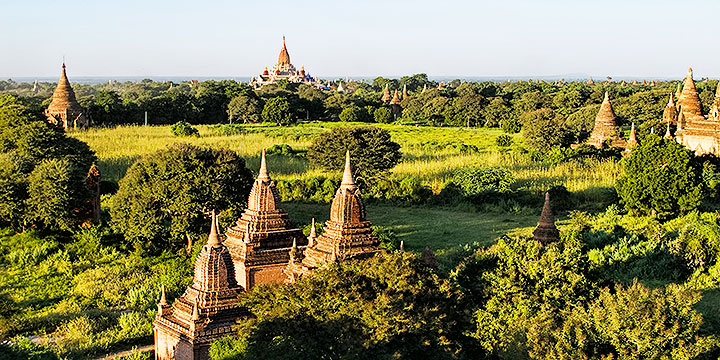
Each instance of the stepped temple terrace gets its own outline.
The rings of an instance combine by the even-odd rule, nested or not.
[[[267,84],[273,84],[280,80],[286,80],[293,83],[302,83],[311,84],[317,86],[323,86],[318,79],[310,75],[302,66],[299,72],[290,61],[290,56],[285,43],[285,37],[283,36],[282,48],[278,57],[277,64],[269,71],[267,67],[256,77],[253,77],[250,81],[250,85],[255,89]]]
[[[89,126],[88,117],[85,110],[77,101],[73,90],[68,79],[66,72],[66,66],[63,61],[61,76],[55,89],[53,94],[51,103],[45,111],[45,115],[50,123],[66,128],[85,128]]]
[[[677,110],[675,113],[668,111],[667,119],[664,113],[664,119],[669,125],[676,124],[676,130],[674,136],[677,142],[684,145],[699,155],[708,153],[717,155],[720,151],[720,117],[717,110],[720,106],[720,81],[718,84],[713,103],[709,114],[703,116],[702,107],[694,82],[692,69],[688,69],[688,72],[683,82],[682,88],[677,99]],[[672,98],[667,106],[672,107]]]
[[[155,352],[156,359],[209,359],[209,349],[212,342],[234,333],[233,325],[241,318],[250,316],[246,309],[237,306],[237,297],[243,290],[237,283],[231,254],[221,241],[216,217],[214,211],[211,220],[211,229],[207,242],[203,247],[195,262],[193,282],[181,297],[175,300],[172,306],[168,304],[163,289],[154,322]]]
[[[247,290],[257,284],[283,282],[285,278],[283,270],[290,259],[290,251],[293,245],[304,246],[307,241],[300,230],[292,225],[287,213],[281,208],[280,199],[277,188],[268,173],[264,149],[261,156],[261,164],[258,176],[254,183],[250,193],[247,208],[234,226],[228,229],[225,244],[228,248],[232,257],[235,268],[236,279],[240,285]]]

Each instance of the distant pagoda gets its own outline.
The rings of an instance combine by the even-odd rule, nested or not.
[[[277,188],[268,173],[264,149],[261,155],[261,163],[258,176],[254,183],[250,193],[247,208],[233,227],[227,229],[227,239],[225,243],[229,250],[235,266],[236,279],[240,285],[247,290],[258,284],[271,283],[281,283],[285,281],[283,270],[289,260],[289,251],[293,244],[304,246],[307,242],[300,229],[293,226],[288,215],[281,207],[280,197]]]
[[[236,334],[233,327],[239,319],[250,317],[248,310],[237,305],[237,297],[244,290],[236,283],[233,263],[229,251],[221,242],[216,216],[213,210],[211,222],[211,230],[207,242],[203,247],[195,262],[193,281],[180,298],[176,299],[172,306],[168,305],[163,289],[154,322],[155,358],[159,360],[180,359],[196,360],[201,359],[209,359],[209,349],[212,342],[226,336],[232,336]]]
[[[305,71],[304,66],[302,66],[300,71],[297,70],[290,60],[290,56],[286,44],[284,35],[282,45],[282,46],[277,63],[270,72],[266,66],[262,73],[250,80],[250,85],[255,88],[258,88],[264,85],[273,84],[280,80],[286,80],[292,83],[304,83],[313,85],[317,87],[323,87],[319,80]]]
[[[626,141],[620,137],[620,130],[616,123],[616,117],[611,103],[610,102],[608,93],[606,90],[605,96],[595,120],[594,128],[587,142],[588,144],[598,148],[601,148],[605,142],[609,142],[611,146],[626,147]]]
[[[555,224],[555,221],[550,202],[550,195],[546,191],[545,199],[538,225],[534,231],[532,239],[545,246],[551,243],[559,240],[559,232]]]
[[[85,110],[77,101],[74,93],[66,74],[66,66],[63,61],[61,76],[52,97],[52,101],[45,111],[45,114],[49,122],[55,125],[61,126],[66,129],[69,128],[87,128],[89,124]]]
[[[369,257],[383,250],[379,246],[380,242],[377,236],[373,234],[370,221],[366,220],[366,214],[364,202],[360,196],[351,168],[349,150],[346,154],[345,166],[341,184],[331,205],[330,219],[326,222],[324,228],[325,232],[317,238],[311,235],[311,243],[304,249],[302,261],[293,254],[285,272],[292,282],[298,277],[312,273],[314,270],[336,261]]]

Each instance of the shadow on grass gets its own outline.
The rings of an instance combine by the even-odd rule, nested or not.
[[[120,157],[101,159],[98,160],[98,166],[101,172],[102,180],[117,183],[121,179],[122,179],[129,168],[140,156],[122,156]]]

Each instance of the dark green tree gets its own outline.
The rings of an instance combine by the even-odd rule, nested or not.
[[[376,123],[390,123],[393,121],[393,117],[391,113],[390,109],[389,109],[385,107],[380,107],[374,110],[373,116]]]
[[[262,104],[258,98],[248,95],[240,95],[235,97],[229,102],[227,110],[230,119],[237,119],[242,121],[242,123],[256,123],[260,121],[260,118],[263,108]]]
[[[262,111],[262,118],[264,122],[268,122],[275,123],[279,125],[288,125],[294,122],[290,109],[290,104],[284,97],[275,97],[268,100],[265,104]]]
[[[318,136],[311,145],[307,154],[311,165],[325,169],[335,171],[344,169],[345,153],[349,149],[355,176],[363,178],[370,178],[390,169],[396,165],[401,158],[400,145],[392,141],[389,132],[383,129],[372,127],[348,127],[346,128],[335,128]]]
[[[546,151],[555,147],[568,145],[571,140],[571,134],[565,124],[565,120],[563,116],[555,113],[552,109],[543,108],[538,110],[528,112],[521,116],[520,120],[522,124],[522,133],[528,146],[537,151]]]
[[[664,139],[656,135],[650,134],[643,139],[640,145],[634,148],[630,156],[623,160],[624,175],[617,180],[615,187],[620,198],[627,210],[644,214],[654,214],[665,217],[692,210],[700,205],[703,194],[701,175],[702,169],[701,165],[695,161],[692,152],[680,144],[673,140]]]
[[[244,160],[233,151],[222,149],[205,149],[186,144],[176,144],[155,153],[145,156],[133,164],[119,184],[119,192],[112,198],[111,215],[112,219],[111,224],[114,229],[124,234],[126,239],[140,249],[155,250],[181,248],[187,242],[187,238],[206,233],[210,227],[206,216],[214,209],[220,212],[222,217],[237,218],[245,205],[253,179],[251,172],[246,168]]]

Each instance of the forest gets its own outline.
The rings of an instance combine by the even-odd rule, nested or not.
[[[358,359],[557,359],[716,359],[720,354],[720,280],[719,159],[711,155],[698,156],[672,140],[663,139],[662,113],[678,81],[635,84],[620,82],[453,82],[438,84],[421,74],[394,79],[376,78],[371,83],[343,82],[344,93],[283,82],[256,90],[232,80],[174,84],[150,81],[73,86],[79,101],[90,113],[92,128],[66,131],[48,124],[41,111],[49,102],[54,84],[42,83],[36,95],[31,84],[0,81],[0,340],[0,354],[9,359],[88,359],[135,348],[126,359],[152,359],[152,322],[162,285],[171,302],[192,282],[192,264],[207,238],[209,209],[218,210],[222,229],[231,225],[243,210],[264,149],[268,152],[268,168],[291,218],[307,235],[313,217],[320,232],[339,181],[345,149],[351,150],[370,221],[388,252],[363,261],[338,262],[294,284],[258,286],[237,299],[255,316],[237,323],[237,336],[218,340],[211,348],[212,359],[299,358]],[[583,126],[590,132],[605,92],[609,92],[620,126],[626,131],[635,123],[639,144],[628,153],[616,148],[571,147]],[[530,238],[548,192],[560,232],[560,240],[544,246]],[[100,221],[89,219],[88,170],[99,169]],[[408,89],[396,117],[381,100],[386,84],[392,93]],[[703,106],[712,104],[718,81],[700,81],[696,84]]]

